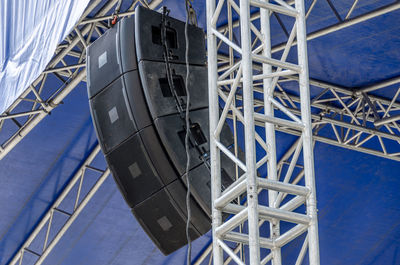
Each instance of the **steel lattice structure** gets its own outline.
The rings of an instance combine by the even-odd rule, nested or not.
[[[110,170],[108,168],[104,170],[96,168],[91,165],[95,158],[101,155],[100,147],[98,144],[88,156],[80,168],[73,177],[47,212],[15,255],[9,264],[11,265],[18,264],[24,264],[23,260],[27,259],[35,264],[39,265],[43,263],[46,258],[50,253],[87,204],[104,182],[110,174]],[[100,175],[87,194],[82,194],[82,187],[85,177],[85,173],[88,171],[94,171],[100,173]],[[40,253],[36,252],[29,247],[38,236],[39,232],[46,230],[45,238],[41,240],[42,250]],[[55,215],[64,215],[68,217],[64,224],[60,227],[56,227],[53,224],[53,219]],[[65,210],[65,205],[68,205],[73,203],[72,211]],[[68,194],[74,194],[74,200],[70,202],[68,200]],[[50,231],[54,231],[56,228],[57,234],[53,237],[50,236]],[[63,209],[61,206],[65,201],[66,202]],[[29,254],[30,257],[23,259]]]
[[[265,33],[262,26],[260,31],[256,26],[261,16],[260,25],[269,25],[262,17],[262,11],[247,17],[248,21],[233,21],[231,7],[242,17],[241,8],[235,1],[226,1],[228,17],[228,25],[216,28],[215,24],[224,2],[219,0],[217,4],[210,2],[215,8],[208,16],[208,22],[216,39],[214,45],[217,51],[215,54],[210,54],[210,48],[213,43],[208,43],[209,58],[218,58],[215,62],[217,66],[217,84],[219,97],[223,99],[226,108],[215,124],[214,130],[217,134],[223,119],[230,118],[248,126],[242,107],[246,108],[246,101],[254,100],[254,110],[262,114],[275,112],[290,118],[290,122],[297,121],[302,117],[301,92],[294,95],[288,87],[292,87],[302,79],[293,74],[294,68],[253,56],[263,51],[261,40]],[[346,88],[312,79],[308,80],[313,90],[319,92],[310,99],[311,120],[314,141],[308,141],[307,145],[312,147],[318,141],[399,161],[399,135],[400,131],[397,123],[399,107],[397,100],[400,90],[398,88],[391,99],[379,97],[367,93],[399,83],[399,77],[361,88]],[[268,179],[278,180],[295,185],[299,184],[306,174],[305,166],[296,164],[304,142],[303,134],[295,124],[290,124],[282,120],[274,120],[272,116],[265,118],[254,112],[254,125],[266,128],[266,143],[262,142],[262,136],[256,134],[250,142],[245,135],[246,145],[256,142],[264,148],[272,146],[272,151],[265,153],[276,152],[273,129],[290,134],[300,136],[276,166],[276,157],[262,159],[255,164],[259,167],[268,160]],[[244,261],[242,243],[250,244],[250,237],[259,236],[255,231],[251,234],[250,221],[243,208],[238,208],[234,211],[228,207],[234,207],[228,204],[228,192],[221,193],[217,179],[214,196],[226,197],[223,205],[217,204],[216,211],[221,210],[234,214],[243,214],[235,220],[223,223],[217,218],[214,228],[224,227],[226,232],[236,227],[240,231],[240,224],[248,220],[249,238],[235,234],[226,236],[213,232],[214,242],[194,264],[200,264],[213,249],[214,264],[227,264],[233,259],[239,264]],[[338,23],[307,35],[307,40],[316,38],[395,10],[400,7],[399,3],[394,3],[354,18],[350,17],[359,1],[354,1],[345,18],[341,19],[331,2],[332,11],[338,16]],[[234,28],[248,22],[251,34],[252,60],[253,87],[249,95],[263,94],[264,98],[246,96],[245,78],[242,72],[244,52],[233,35]],[[250,1],[250,5],[268,8],[271,15],[289,15],[280,8],[292,6],[294,1],[275,1],[278,7],[265,2]],[[270,261],[274,264],[282,264],[278,247],[263,239],[259,240],[261,247],[272,249],[261,261],[262,265]],[[300,46],[300,39],[294,40],[296,31],[292,29],[287,42],[268,49],[268,54],[284,50],[281,60],[285,60],[291,46],[296,45]],[[273,240],[274,233],[278,231],[273,209],[259,208],[258,217],[260,224],[264,222],[263,218],[269,219],[271,224],[270,231],[274,231],[269,239]],[[318,244],[318,237],[314,235],[313,239],[307,234],[295,264],[301,264],[310,244]],[[309,250],[310,264],[318,264],[318,246],[313,245],[313,250]],[[279,208],[279,204],[288,193],[280,192],[277,199],[270,191],[268,196],[277,202],[274,206]],[[228,154],[239,165],[247,170],[247,165],[232,154]],[[232,251],[222,240],[239,242]],[[216,139],[216,153],[227,152]],[[221,248],[229,254],[228,258],[222,263]],[[305,19],[310,13],[317,1],[313,1],[306,13]],[[276,70],[265,72],[265,65],[274,66]],[[257,264],[259,257],[255,255],[256,261],[251,260],[252,253],[250,249],[250,264]],[[231,191],[235,195],[246,191],[242,184],[242,190]],[[285,209],[290,211],[297,208],[294,197],[292,207]],[[282,212],[278,218],[288,221]],[[229,46],[229,56],[223,47],[224,45]],[[243,93],[235,93],[238,89],[243,89]],[[265,95],[271,98],[269,104]],[[301,233],[293,228],[293,233]],[[248,210],[247,215],[255,213]],[[234,255],[240,251],[240,257]],[[235,100],[240,103],[235,107]],[[214,68],[208,74],[213,74]],[[213,104],[220,104],[215,100]],[[209,67],[214,62],[209,62]],[[273,190],[277,187],[269,188]]]
[[[246,134],[246,162],[237,159],[238,149],[231,153],[214,138],[212,145],[214,164],[214,196],[218,198],[221,192],[218,188],[218,153],[227,154],[237,165],[238,180],[235,186],[224,191],[221,198],[215,201],[214,222],[214,264],[227,264],[233,260],[241,265],[249,256],[242,244],[250,244],[250,259],[251,264],[281,264],[279,248],[301,233],[310,232],[300,249],[296,264],[300,264],[308,249],[311,264],[318,264],[318,246],[314,182],[313,178],[312,149],[315,141],[325,143],[395,160],[400,161],[400,129],[398,124],[400,104],[397,100],[400,93],[400,89],[396,90],[391,98],[378,97],[369,93],[400,83],[400,77],[382,81],[371,86],[359,88],[349,88],[307,78],[306,40],[314,39],[400,9],[399,1],[354,17],[353,12],[359,4],[359,0],[354,0],[344,19],[339,15],[332,3],[328,1],[332,11],[337,18],[337,23],[306,34],[304,23],[318,0],[313,0],[307,11],[303,9],[304,1],[225,0],[208,0],[209,46],[210,85],[212,91],[210,108],[213,114],[211,118],[212,132],[218,132],[225,118],[233,122],[236,141],[240,123],[245,124]],[[7,155],[22,139],[54,109],[61,105],[64,98],[85,79],[85,48],[108,29],[107,20],[111,18],[111,12],[118,0],[111,0],[105,3],[93,0],[73,30],[57,48],[55,56],[44,71],[7,111],[0,115],[0,159]],[[296,17],[296,26],[289,32],[282,26],[287,33],[287,41],[269,48],[268,16],[269,12],[277,17],[283,16]],[[299,137],[278,162],[274,140],[276,130]],[[299,65],[287,63],[285,55],[292,47],[300,50],[301,60]],[[271,204],[253,207],[266,202],[257,202],[257,194],[262,189],[267,189]],[[257,231],[264,219],[270,222],[271,236],[260,235]],[[265,180],[255,176],[256,169],[268,162],[268,176]],[[279,219],[297,224],[288,232],[280,234]],[[36,237],[34,232],[13,259],[20,262],[24,251],[29,252],[29,241]],[[255,162],[254,143],[267,151],[267,156]],[[217,27],[218,17],[223,8],[227,8],[228,21],[226,25]],[[230,203],[242,192],[253,197],[241,205]],[[194,263],[200,265],[213,252],[211,244]],[[220,217],[221,210],[234,214],[233,218],[222,224]],[[119,16],[132,15],[135,5],[144,1],[137,0]],[[242,32],[242,47],[236,42],[234,32],[240,28]],[[306,213],[292,212],[304,202],[308,205]],[[49,79],[59,79],[60,88],[49,87]],[[284,51],[280,61],[271,59],[271,53]],[[308,164],[297,163],[302,152],[307,155]],[[260,135],[254,131],[255,126],[266,128],[266,135]],[[64,227],[55,244],[73,222],[73,218]],[[259,8],[260,12],[249,13],[249,5]],[[104,181],[100,181],[93,189],[88,201]],[[151,8],[157,7],[161,0],[154,0],[149,4]],[[223,248],[229,254],[223,262],[221,253]],[[262,251],[260,256],[259,247],[272,249],[271,253]],[[310,84],[314,96],[307,95],[307,88]],[[287,87],[299,87],[297,94]],[[49,219],[43,219],[38,223],[44,226]],[[236,241],[236,245],[227,244],[224,240]],[[52,248],[46,248],[46,255],[40,254],[45,258]],[[218,118],[219,107],[225,108]],[[245,225],[239,225],[248,219],[252,221]],[[240,20],[233,19],[235,13],[240,16]],[[73,213],[76,217],[82,209]],[[235,225],[239,229],[231,232]],[[248,228],[250,236],[245,234]],[[82,176],[77,173],[77,180]]]
[[[207,5],[207,30],[210,104],[211,159],[213,216],[213,254],[214,264],[223,264],[224,251],[238,264],[245,264],[243,257],[238,257],[225,242],[232,242],[248,245],[249,264],[265,264],[270,261],[275,265],[282,264],[281,248],[307,231],[308,235],[304,245],[308,246],[310,264],[319,264],[318,224],[317,219],[311,117],[304,0],[296,0],[293,6],[284,1],[276,0],[274,4],[267,1],[240,1],[239,5],[234,1],[228,1],[228,23],[232,25],[232,13],[236,12],[240,17],[240,44],[234,43],[232,27],[228,27],[228,38],[221,34],[216,26],[220,13],[225,1],[216,1],[208,0]],[[278,179],[275,132],[276,126],[296,131],[301,137],[288,171],[284,179]],[[231,153],[219,140],[220,131],[230,110],[236,123],[236,119],[244,127],[244,136],[245,161],[241,161],[237,154]],[[272,58],[270,19],[270,13],[275,13],[293,18],[293,27],[280,60]],[[296,113],[274,99],[274,93],[279,77],[298,76],[297,85],[300,97],[296,106],[300,113]],[[221,153],[230,158],[244,173],[230,186],[221,192],[221,172],[220,157]],[[303,153],[305,185],[290,184],[292,169],[297,161],[301,149]],[[225,52],[227,46],[229,53],[229,67],[218,68],[222,63],[217,60],[218,51]],[[286,60],[295,38],[297,39],[297,64],[290,63]],[[259,29],[255,27],[255,21],[250,21],[250,6],[260,8]],[[257,162],[255,153],[256,142],[265,150],[265,156]],[[261,92],[263,100],[256,103],[260,104],[262,112],[255,112],[255,92]],[[257,168],[267,163],[267,178],[257,177]],[[269,221],[269,236],[261,232],[259,223]],[[280,228],[282,220],[292,224],[288,231],[281,233]],[[268,191],[268,202],[263,201],[257,196],[262,189]],[[260,135],[255,129],[256,122],[265,128],[265,135]],[[305,202],[306,214],[293,211]],[[223,213],[233,214],[231,218],[224,222],[221,217]],[[224,110],[219,115],[219,97],[223,100]],[[242,98],[234,102],[240,84]],[[237,198],[241,198],[246,193],[246,205],[242,205]],[[302,263],[305,252],[301,250],[297,263]],[[259,248],[271,250],[261,256]],[[291,199],[283,203],[283,196],[292,195]],[[258,65],[261,69],[256,73],[253,65]],[[276,115],[275,107],[285,116]],[[218,45],[217,40],[222,41],[223,45]],[[248,229],[240,229],[244,224]],[[238,110],[238,105],[244,107]],[[255,90],[260,85],[260,90]]]

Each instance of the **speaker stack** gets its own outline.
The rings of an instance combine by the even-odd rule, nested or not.
[[[177,100],[186,107],[185,76],[186,78],[184,23],[168,16],[138,6],[134,17],[125,17],[87,48],[87,84],[91,113],[98,138],[113,176],[124,198],[142,227],[162,252],[167,255],[186,244],[186,180],[184,176],[186,165],[186,154],[184,142],[186,130],[182,116],[177,107]],[[207,164],[209,149],[209,127],[207,75],[204,32],[199,28],[188,25],[190,73],[188,87],[190,94],[190,154],[191,160],[189,176],[191,183],[191,210],[192,214],[190,230],[191,239],[195,239],[210,230],[211,224],[210,218],[211,212],[210,174]],[[222,168],[223,184],[229,185],[234,175],[234,166],[226,164]],[[173,85],[173,90],[169,85],[163,48],[167,41],[169,64]],[[232,144],[234,140],[228,127],[222,130],[221,140],[225,146]]]

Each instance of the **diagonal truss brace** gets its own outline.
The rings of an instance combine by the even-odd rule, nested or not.
[[[314,139],[318,141],[366,153],[398,161],[400,161],[400,127],[397,122],[399,119],[398,113],[400,109],[400,104],[397,100],[400,93],[400,87],[396,89],[392,99],[388,99],[364,93],[352,92],[356,90],[342,88],[337,86],[314,80],[310,80],[310,84],[314,86],[314,89],[321,89],[321,93],[311,99],[311,107],[315,111],[312,117]],[[282,79],[281,90],[274,93],[274,98],[280,102],[291,111],[298,115],[300,112],[298,105],[300,98],[284,90],[285,83],[293,77],[288,77],[288,80]],[[281,126],[277,129],[291,134],[299,135],[296,131]],[[262,102],[257,100],[254,106],[261,106]]]
[[[43,217],[30,235],[13,257],[8,265],[23,264],[24,254],[29,253],[37,256],[36,265],[41,265],[46,258],[85,207],[110,174],[110,170],[108,168],[104,170],[95,168],[91,165],[95,158],[102,155],[99,144],[97,145],[87,158],[83,164],[67,185],[53,204]],[[85,175],[88,170],[100,173],[100,176],[82,200],[81,190]],[[46,230],[46,235],[42,243],[42,251],[38,253],[29,248],[32,243],[38,236],[40,232]],[[75,187],[78,188],[73,201],[73,212],[68,212],[60,208],[60,207],[68,196],[70,194],[74,194]],[[61,228],[54,227],[53,222],[53,217],[59,213],[69,216]],[[50,235],[50,231],[57,231],[56,235],[51,240]]]

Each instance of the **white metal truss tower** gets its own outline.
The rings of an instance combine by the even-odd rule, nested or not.
[[[270,262],[274,265],[283,264],[281,251],[284,246],[304,233],[308,232],[295,264],[301,264],[308,248],[309,264],[319,264],[319,249],[313,153],[313,148],[306,33],[304,0],[296,0],[289,3],[282,0],[276,0],[272,3],[260,0],[240,0],[238,4],[235,0],[207,0],[207,28],[210,110],[212,192],[213,210],[213,256],[215,265],[224,265],[224,252],[238,264],[245,264],[243,250],[238,257],[229,245],[230,242],[247,245],[249,264],[256,265]],[[298,142],[287,172],[283,179],[278,178],[275,131],[277,126],[299,132],[301,141]],[[283,52],[278,60],[271,57],[271,41],[270,16],[274,13],[291,18],[293,26]],[[296,87],[300,101],[297,105],[300,112],[295,113],[274,99],[274,93],[279,77],[298,76]],[[232,117],[236,135],[239,122],[244,129],[244,141],[245,161],[241,161],[237,151],[233,153],[219,141],[222,124]],[[223,191],[221,189],[221,155],[226,155],[242,170],[235,182]],[[304,168],[304,182],[290,183],[293,171],[302,149]],[[222,34],[216,26],[225,3],[228,9],[228,37]],[[239,16],[240,41],[233,39],[232,17],[234,12]],[[296,38],[297,47],[297,64],[286,62],[287,57]],[[258,177],[257,169],[267,162],[267,178]],[[222,67],[217,56],[224,53],[229,55],[229,64]],[[265,156],[256,161],[256,144],[265,150]],[[251,20],[250,8],[259,8],[259,20]],[[266,220],[269,224],[269,235],[260,230],[260,225]],[[265,126],[265,137],[255,130],[256,123]],[[259,193],[266,189],[268,196],[268,202],[259,199]],[[261,108],[254,108],[255,97],[263,100]],[[305,203],[306,211],[302,213],[295,210]],[[284,232],[279,231],[283,221],[288,229]],[[225,212],[232,216],[224,221],[222,217]],[[244,194],[247,201],[241,203]],[[221,104],[224,111],[218,111]],[[260,249],[270,249],[262,252],[262,256]]]

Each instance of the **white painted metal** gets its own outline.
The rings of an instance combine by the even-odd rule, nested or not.
[[[227,37],[217,31],[216,25],[223,0],[217,2],[208,0],[207,5],[209,72],[210,109],[211,154],[213,214],[213,232],[214,264],[218,265],[223,264],[221,253],[226,252],[231,260],[244,265],[245,259],[236,255],[238,248],[232,249],[223,241],[229,241],[248,245],[248,264],[266,264],[269,260],[274,265],[282,265],[281,248],[302,234],[307,231],[309,264],[319,265],[318,227],[316,209],[315,186],[310,96],[309,87],[304,4],[303,0],[296,0],[293,6],[281,1],[271,4],[266,1],[240,1],[240,7],[234,0],[227,0],[240,17],[240,44],[234,43],[231,36]],[[220,153],[228,153],[219,140],[221,124],[228,116],[228,109],[238,117],[244,128],[245,161],[243,165],[238,163],[239,159],[231,153],[226,155],[243,169],[243,175],[225,191],[221,193],[220,178]],[[269,26],[269,18],[272,11],[296,17],[292,32],[280,60],[271,59],[271,36]],[[278,127],[297,131],[301,137],[293,150],[295,154],[283,181],[279,177],[281,170],[277,165],[275,132]],[[299,105],[295,105],[297,112],[293,111],[286,103],[282,104],[274,98],[279,79],[287,75],[286,70],[291,70],[290,74],[296,73],[298,77]],[[222,46],[217,44],[217,39],[224,42],[238,59],[234,61],[230,60],[229,67],[216,68],[226,62],[217,60],[218,49]],[[257,163],[255,153],[256,141],[266,152],[266,159],[262,163],[267,162],[267,179],[257,178],[257,169],[261,164]],[[289,184],[302,147],[304,164],[302,171],[305,181],[305,186],[300,186],[299,181]],[[250,5],[260,8],[261,33],[254,25],[250,17]],[[298,64],[288,63],[286,58],[295,38],[297,39]],[[260,233],[259,227],[264,221],[268,221],[270,230],[269,237]],[[295,224],[286,233],[280,234],[281,220]],[[268,206],[258,199],[258,194],[263,189],[268,191]],[[265,142],[255,130],[256,123],[266,128]],[[253,78],[254,66],[261,63],[262,77]],[[247,202],[245,206],[237,204],[236,197],[246,194]],[[298,195],[281,207],[281,202],[288,193]],[[304,202],[307,209],[305,214],[292,212]],[[239,108],[232,104],[233,92],[244,107]],[[220,218],[222,212],[231,213],[232,217],[224,222]],[[225,102],[224,111],[219,115],[219,96]],[[254,100],[254,91],[263,93],[263,101]],[[247,224],[248,233],[236,232],[243,223]],[[270,249],[269,254],[260,257],[260,248]],[[286,118],[276,117],[274,108],[285,114]],[[241,80],[242,95],[237,95],[237,89]],[[259,107],[265,113],[255,113],[255,107]],[[304,250],[299,249],[300,255],[304,256]],[[262,78],[262,83],[256,83]],[[224,93],[230,94],[227,98]]]
[[[256,161],[255,140],[255,135],[253,93],[253,80],[252,57],[253,57],[251,44],[250,15],[250,3],[246,0],[240,0],[240,19],[241,45],[242,51],[241,58],[243,82],[242,81],[243,94],[244,116],[244,137],[246,168],[247,200],[247,214],[249,234],[248,236],[249,254],[249,261],[251,265],[257,265],[260,260],[260,239],[258,223],[259,220],[258,203]],[[217,240],[216,238],[212,240]]]
[[[302,71],[299,75],[299,80],[301,107],[301,118],[305,127],[302,133],[303,151],[303,158],[305,177],[305,185],[310,190],[310,194],[307,196],[306,201],[307,215],[312,219],[308,226],[309,256],[309,264],[316,265],[320,263],[319,250],[318,225],[317,215],[316,200],[316,190],[314,170],[313,144],[312,137],[311,111],[310,100],[309,74],[308,71],[307,43],[306,36],[307,38],[306,28],[304,0],[295,0],[295,6],[299,13],[299,15],[296,21],[297,31],[297,44],[298,62],[302,70]]]
[[[213,30],[207,30],[208,63],[208,74],[209,96],[209,112],[210,136],[211,140],[210,145],[211,183],[212,209],[212,236],[216,239],[216,230],[222,223],[222,215],[220,210],[215,207],[215,200],[221,196],[221,178],[220,155],[217,144],[219,140],[219,135],[214,135],[213,133],[218,127],[219,106],[218,102],[217,77],[217,48],[216,38],[212,31]],[[212,254],[214,264],[223,264],[223,251],[218,241],[213,239],[212,247],[213,245]],[[207,22],[207,29],[215,28],[216,25],[211,23],[215,12],[215,0],[207,0],[206,10]]]

